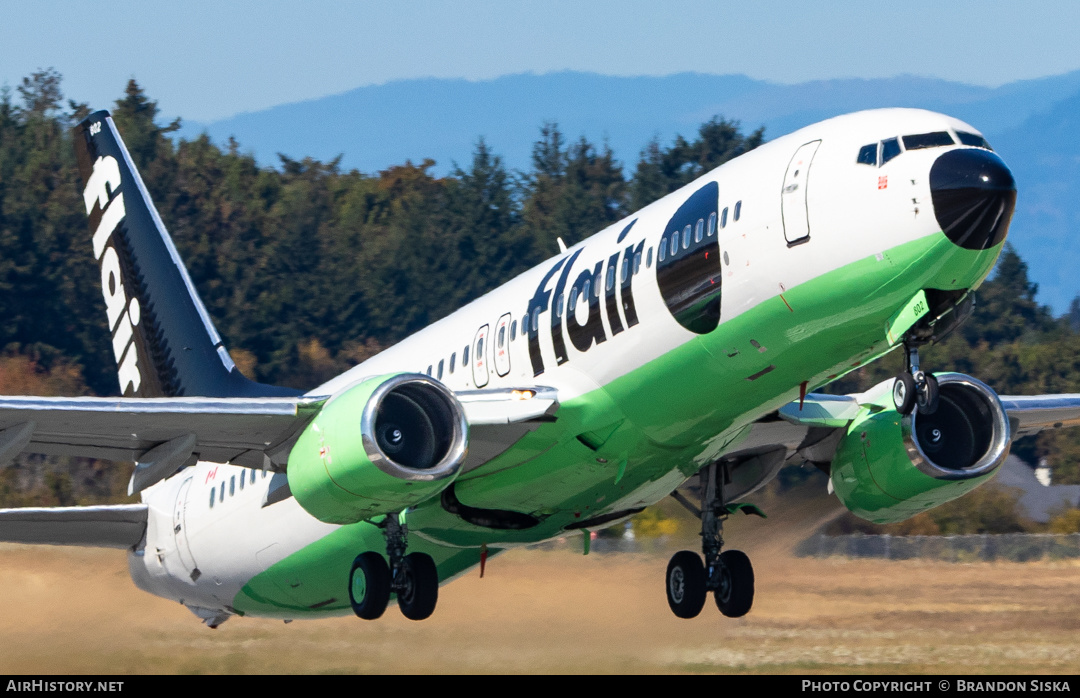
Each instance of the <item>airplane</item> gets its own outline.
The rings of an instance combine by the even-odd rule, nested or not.
[[[408,619],[423,620],[435,611],[440,586],[507,549],[581,532],[586,553],[591,532],[626,520],[671,495],[701,520],[702,550],[675,552],[664,575],[668,604],[678,618],[697,617],[711,594],[721,614],[736,618],[751,611],[755,576],[749,556],[724,544],[723,522],[736,512],[761,513],[750,499],[787,464],[810,463],[829,473],[829,490],[857,516],[876,522],[899,521],[960,496],[992,478],[1017,437],[1080,423],[1080,395],[1002,396],[971,375],[932,372],[919,363],[919,348],[943,338],[971,313],[975,291],[993,268],[1005,241],[1017,194],[1012,172],[974,127],[946,115],[915,109],[879,109],[834,117],[763,144],[569,248],[561,242],[558,254],[363,363],[306,392],[253,382],[239,373],[198,294],[108,111],[94,112],[74,128],[74,143],[122,397],[0,397],[0,462],[24,452],[135,461],[128,494],[140,493],[140,504],[0,510],[0,541],[126,548],[130,574],[137,588],[182,603],[211,628],[236,615],[290,619],[352,614],[374,621],[394,602]],[[814,391],[895,349],[904,353],[905,371],[861,394],[831,395]],[[696,477],[700,502],[678,489]]]

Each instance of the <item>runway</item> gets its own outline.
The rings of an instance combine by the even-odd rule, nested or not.
[[[765,521],[737,519],[730,525],[728,539],[751,554],[757,575],[757,597],[749,617],[724,619],[710,602],[700,617],[684,622],[671,615],[662,589],[666,554],[581,554],[579,538],[556,550],[515,550],[490,560],[483,580],[475,570],[442,589],[436,615],[421,623],[407,621],[392,607],[380,621],[366,622],[350,617],[290,623],[248,618],[232,619],[216,630],[205,629],[184,607],[139,592],[128,579],[123,552],[0,545],[0,673],[169,673],[584,672],[588,673],[689,672],[813,673],[817,672],[1070,673],[1080,672],[1080,565],[1054,562],[953,564],[934,562],[794,558],[788,551],[793,540],[822,516],[820,504],[808,508],[790,507]]]

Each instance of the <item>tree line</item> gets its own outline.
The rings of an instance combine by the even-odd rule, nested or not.
[[[569,246],[765,141],[763,128],[745,134],[738,123],[717,116],[701,125],[694,137],[646,143],[632,167],[618,161],[608,146],[566,136],[554,122],[540,125],[529,170],[513,172],[480,138],[470,161],[439,178],[431,160],[396,165],[374,174],[342,169],[338,162],[280,156],[276,167],[261,166],[232,139],[222,148],[205,137],[176,139],[179,120],[163,124],[156,104],[133,78],[110,111],[204,302],[242,371],[259,381],[310,388],[436,320],[554,254],[560,236]],[[115,395],[118,386],[71,140],[71,127],[91,112],[87,105],[64,98],[60,74],[42,69],[0,93],[0,393]],[[1080,299],[1067,317],[1056,318],[1037,301],[1023,261],[1009,248],[993,277],[980,291],[974,315],[950,339],[924,352],[925,366],[972,373],[1002,392],[1080,392]],[[95,460],[22,457],[13,468],[0,469],[0,503],[70,503],[114,497],[123,478]],[[1029,459],[1048,458],[1058,481],[1080,482],[1080,430],[1062,430],[1017,446]],[[896,373],[900,357],[896,354],[843,378],[833,389],[855,390]]]

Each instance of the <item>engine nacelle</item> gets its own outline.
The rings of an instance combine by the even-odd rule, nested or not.
[[[441,493],[458,475],[467,451],[467,424],[461,404],[450,390],[430,377],[419,374],[399,374],[368,379],[329,400],[299,438],[289,455],[287,474],[291,492],[304,509],[324,523],[351,524],[376,515],[399,511]]]
[[[888,523],[902,520],[961,496],[989,479],[1005,460],[1011,444],[1010,427],[1007,415],[995,392],[977,379],[961,374],[937,373],[940,389],[939,408],[933,415],[920,415],[917,408],[911,415],[901,416],[894,408],[889,391],[875,404],[865,407],[851,424],[838,446],[831,468],[831,481],[834,491],[843,504],[857,516],[875,523]]]

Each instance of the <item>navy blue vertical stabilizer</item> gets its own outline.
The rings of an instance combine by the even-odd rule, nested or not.
[[[93,254],[100,264],[102,287],[122,394],[126,397],[197,396],[295,396],[299,391],[252,382],[238,372],[194,287],[107,110],[88,115],[74,130],[74,143],[90,225]]]

